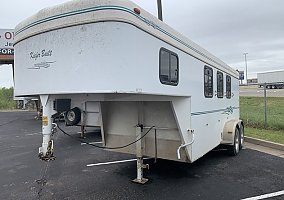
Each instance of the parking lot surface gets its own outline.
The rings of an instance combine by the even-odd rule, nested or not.
[[[240,96],[244,96],[259,97],[264,97],[264,89],[256,86],[240,86]],[[284,97],[284,89],[266,89],[266,93],[267,97]]]
[[[59,132],[54,135],[56,161],[45,162],[38,159],[38,148],[41,144],[41,122],[34,119],[35,112],[0,112],[0,199],[152,199],[195,199],[225,200],[243,199],[260,195],[280,192],[284,190],[284,159],[249,149],[244,149],[237,157],[230,157],[223,151],[212,151],[197,161],[191,164],[170,161],[158,159],[156,164],[153,159],[144,161],[150,165],[150,169],[145,171],[145,175],[150,181],[144,185],[135,184],[130,181],[136,177],[136,162],[129,162],[89,167],[86,165],[113,161],[117,161],[135,158],[135,156],[111,152],[85,145],[64,135]],[[87,141],[100,142],[100,136],[98,132],[86,133]],[[63,129],[79,138],[79,127],[66,127],[62,124]],[[284,199],[284,195],[279,195],[271,199]]]

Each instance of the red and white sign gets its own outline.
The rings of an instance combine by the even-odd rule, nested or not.
[[[14,40],[14,30],[12,29],[0,29],[0,55],[14,55],[14,46],[13,48]]]

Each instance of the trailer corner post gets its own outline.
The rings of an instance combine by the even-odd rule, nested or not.
[[[52,118],[51,118],[53,110],[53,103],[52,101],[49,97],[49,95],[41,95],[40,97],[42,104],[43,108],[42,125],[42,132],[43,138],[42,145],[39,149],[39,158],[46,161],[53,160],[54,160],[55,157],[53,155],[53,140],[51,139],[52,131],[52,126],[53,128],[52,122]]]
[[[148,179],[143,177],[143,168],[149,168],[149,165],[147,165],[143,164],[143,143],[142,139],[136,142],[136,148],[137,166],[137,178],[133,180],[132,181],[136,183],[143,184],[145,184],[148,180]],[[143,129],[141,126],[137,125],[136,128],[136,137],[137,139],[142,137]]]

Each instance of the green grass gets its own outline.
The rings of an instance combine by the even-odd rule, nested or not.
[[[0,110],[11,110],[16,108],[16,101],[13,100],[13,88],[0,88]]]
[[[245,135],[251,137],[278,143],[284,144],[284,97],[267,97],[267,126],[265,129],[264,116],[264,97],[240,97],[240,112],[241,118],[245,124]]]
[[[272,142],[284,144],[284,130],[277,130],[279,131],[274,130],[256,129],[257,128],[246,127],[245,130],[245,135],[251,137],[264,140],[270,141]]]
[[[262,97],[240,97],[240,112],[241,118],[247,126],[261,129],[265,128],[264,111],[264,98]],[[284,97],[267,97],[267,129],[276,130],[284,130]]]

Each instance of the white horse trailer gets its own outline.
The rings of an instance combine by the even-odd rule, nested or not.
[[[103,142],[103,146],[107,148],[128,146],[124,148],[114,148],[110,150],[137,155],[137,182],[144,182],[142,171],[144,156],[187,162],[193,162],[220,144],[228,145],[230,153],[236,156],[243,144],[244,127],[242,122],[239,118],[239,98],[238,73],[223,62],[202,48],[174,30],[132,2],[123,0],[85,0],[83,1],[73,1],[57,6],[43,10],[18,25],[15,31],[15,95],[19,97],[39,95],[43,106],[43,120],[42,124],[43,138],[42,145],[39,149],[40,157],[45,160],[51,159],[53,155],[53,149],[52,130],[54,126],[52,116],[57,113],[65,113],[66,124],[70,125],[91,126],[100,126]],[[135,144],[127,146],[130,142]]]

